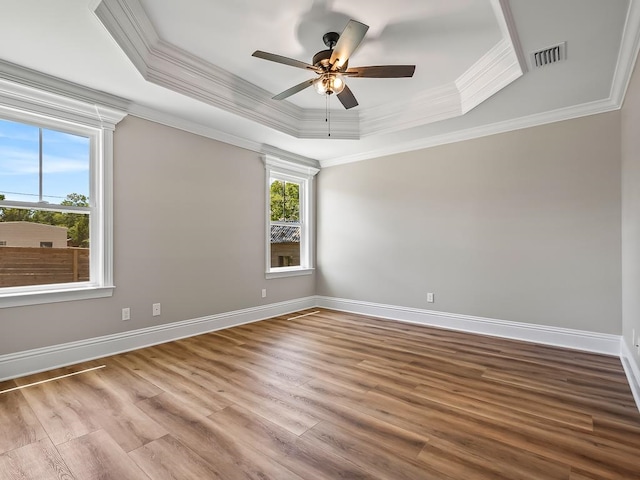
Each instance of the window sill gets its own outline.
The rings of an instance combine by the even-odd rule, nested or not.
[[[102,287],[88,286],[83,287],[54,289],[33,291],[26,291],[6,293],[0,293],[0,308],[4,308],[51,303],[80,300],[109,297],[113,295],[114,286],[104,286]]]
[[[314,273],[314,268],[282,268],[274,270],[267,271],[265,275],[266,279],[287,277],[298,276],[310,275]]]

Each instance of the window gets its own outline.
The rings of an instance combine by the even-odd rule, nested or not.
[[[266,221],[267,228],[266,269],[267,278],[308,274],[313,272],[312,257],[312,233],[313,221],[312,214],[313,209],[311,204],[313,179],[318,170],[314,168],[283,161],[266,155],[265,164],[267,173],[266,193],[267,216]]]
[[[115,124],[124,117],[124,112],[17,84],[9,84],[0,95],[0,236],[4,243],[0,256],[0,308],[14,306],[110,296],[113,290],[112,271],[112,228],[111,219],[112,141]],[[10,264],[11,269],[2,266]]]

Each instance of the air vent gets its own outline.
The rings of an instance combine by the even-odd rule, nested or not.
[[[531,63],[534,68],[543,67],[547,65],[559,62],[566,59],[566,42],[541,50],[531,53]]]

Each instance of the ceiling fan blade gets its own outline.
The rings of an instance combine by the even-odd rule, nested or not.
[[[346,84],[343,91],[336,95],[346,110],[354,107],[358,105],[358,102],[352,92]]]
[[[322,72],[322,70],[310,64],[300,61],[279,55],[257,50],[252,55],[252,56],[263,59],[286,65],[309,70],[316,72]]]
[[[369,66],[349,68],[342,74],[346,76],[370,78],[395,78],[412,77],[415,70],[415,65],[385,65],[381,66]]]
[[[338,70],[346,63],[358,47],[364,38],[369,26],[351,19],[341,34],[334,48],[330,60],[330,64],[333,65],[332,70]]]
[[[282,100],[299,92],[307,88],[313,84],[316,79],[311,79],[303,82],[292,87],[277,95],[272,98],[275,100]]]

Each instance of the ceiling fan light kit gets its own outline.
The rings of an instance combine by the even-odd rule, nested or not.
[[[305,81],[273,97],[274,100],[283,100],[313,85],[318,93],[324,95],[335,94],[346,110],[357,106],[358,102],[345,81],[345,77],[376,78],[395,78],[412,77],[415,70],[415,65],[394,65],[372,66],[349,68],[348,64],[351,56],[360,45],[369,27],[364,24],[351,19],[341,34],[334,32],[328,32],[323,37],[323,41],[328,48],[315,54],[310,64],[286,57],[258,50],[253,53],[254,57],[260,58],[282,64],[313,71],[317,74],[318,78]]]
[[[316,89],[317,93],[322,95],[339,94],[343,91],[346,85],[344,79],[344,77],[340,74],[336,74],[328,73],[324,74],[314,81],[314,85]]]

